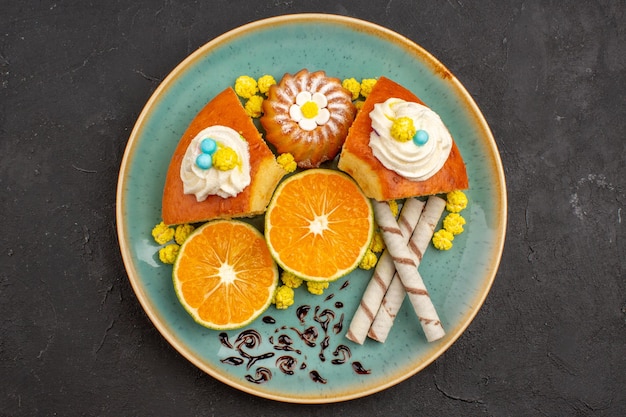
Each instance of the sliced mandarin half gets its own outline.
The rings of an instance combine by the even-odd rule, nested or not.
[[[204,224],[188,237],[181,247],[173,269],[173,280],[176,294],[186,311],[200,324],[209,328],[223,330],[241,328],[254,320],[269,306],[278,282],[278,269],[268,249],[263,235],[250,224],[234,220],[219,220]]]
[[[374,226],[373,214],[370,202],[351,178],[341,172],[325,169],[310,169],[294,175],[283,181],[276,190],[267,210],[265,220],[265,237],[273,257],[282,268],[306,280],[313,281],[333,281],[345,275],[357,267],[367,249],[372,237]]]

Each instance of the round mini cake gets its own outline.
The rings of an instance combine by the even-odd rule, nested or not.
[[[263,103],[263,115],[260,121],[266,132],[265,139],[276,147],[278,154],[291,153],[300,168],[318,167],[324,161],[332,160],[341,149],[357,111],[352,101],[351,93],[342,87],[339,78],[327,77],[324,71],[310,72],[304,69],[294,75],[285,74],[279,83],[270,87],[267,98]]]

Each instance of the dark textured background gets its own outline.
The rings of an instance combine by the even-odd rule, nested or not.
[[[625,0],[563,1],[322,1],[81,1],[0,1],[0,341],[0,416],[64,415],[191,415],[344,416],[626,416],[626,210],[626,4]],[[425,47],[455,74],[477,101],[492,129],[502,156],[508,183],[509,226],[502,264],[489,297],[468,330],[445,354],[419,374],[390,389],[362,399],[323,406],[290,405],[257,398],[232,389],[201,372],[170,347],[150,323],[130,288],[117,245],[114,211],[117,174],[128,136],[142,107],[162,79],[187,55],[222,32],[261,18],[302,11],[335,13],[368,20],[395,30]]]

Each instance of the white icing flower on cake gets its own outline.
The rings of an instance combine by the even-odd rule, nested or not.
[[[326,107],[328,103],[326,96],[324,94],[317,92],[312,94],[307,91],[303,91],[297,94],[295,104],[291,105],[289,112],[291,119],[295,122],[297,122],[300,128],[307,131],[312,131],[319,125],[323,125],[329,121],[330,117],[330,112]]]

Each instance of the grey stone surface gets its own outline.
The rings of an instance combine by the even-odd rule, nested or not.
[[[69,415],[128,415],[409,416],[626,416],[626,211],[626,1],[559,2],[523,1],[292,1],[58,1],[0,2],[0,284],[0,416]],[[429,50],[457,76],[477,101],[491,127],[501,153],[508,184],[509,226],[500,272],[483,307],[463,336],[437,361],[407,381],[367,398],[324,406],[304,406],[278,403],[241,393],[204,374],[176,352],[153,327],[134,296],[121,261],[115,229],[115,190],[119,166],[129,133],[146,100],[169,71],[196,48],[225,31],[260,18],[296,12],[328,12],[372,21],[401,33]]]

